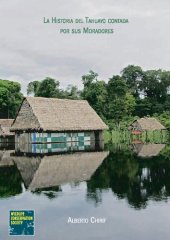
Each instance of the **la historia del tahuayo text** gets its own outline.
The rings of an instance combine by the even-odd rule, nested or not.
[[[122,18],[118,19],[112,18],[104,19],[106,18],[99,18],[97,19],[86,17],[84,19],[80,19],[62,18],[53,17],[49,18],[48,17],[44,17],[43,22],[46,23],[63,24],[68,24],[79,23],[96,24],[103,24],[107,23],[111,24],[116,23],[129,23],[129,20],[127,19]]]

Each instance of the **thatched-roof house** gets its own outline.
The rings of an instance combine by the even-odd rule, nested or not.
[[[12,141],[13,143],[14,139],[14,133],[10,132],[10,129],[12,124],[14,120],[12,119],[0,119],[0,142],[8,142]]]
[[[133,151],[137,153],[137,155],[144,158],[147,157],[151,157],[159,155],[160,152],[164,149],[166,145],[164,144],[156,144],[150,143],[147,143],[143,144],[134,144],[133,147]]]
[[[42,158],[38,157],[18,156],[14,156],[13,159],[21,175],[26,187],[33,191],[40,189],[48,188],[68,183],[75,182],[85,181],[90,179],[92,175],[100,165],[107,156],[109,152],[81,152],[83,153],[65,154],[61,155],[43,156]]]
[[[129,127],[129,130],[134,131],[136,131],[136,134],[139,130],[139,132],[146,131],[163,130],[167,129],[156,119],[152,117],[145,117],[134,121]]]
[[[76,141],[93,140],[96,138],[101,138],[102,132],[103,130],[108,128],[107,126],[90,106],[87,101],[83,100],[77,100],[59,99],[53,98],[31,97],[26,97],[23,101],[17,116],[12,126],[11,131],[16,132],[16,142],[22,141],[23,142],[41,143],[46,142],[55,142]]]

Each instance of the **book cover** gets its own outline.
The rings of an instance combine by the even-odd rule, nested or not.
[[[90,0],[82,1],[72,0],[68,1],[62,0],[0,0],[0,239],[79,240],[113,240],[154,240],[169,239],[170,203],[170,148],[169,144],[170,116],[170,31],[170,4],[168,0],[161,1],[119,0]]]

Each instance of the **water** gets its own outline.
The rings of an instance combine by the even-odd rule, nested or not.
[[[1,239],[12,239],[8,235],[9,210],[35,210],[35,237],[30,238],[43,240],[64,239],[76,240],[81,239],[99,239],[134,240],[147,239],[152,240],[169,239],[170,230],[169,226],[170,218],[170,146],[163,144],[135,144],[131,145],[121,144],[114,145],[110,144],[106,146],[104,151],[61,153],[46,155],[41,154],[37,155],[33,154],[18,154],[9,149],[0,151],[0,231]],[[68,223],[69,220],[73,220],[86,221],[89,223]],[[98,221],[101,223],[93,223],[91,221]],[[15,237],[15,239],[20,239],[21,237]],[[22,237],[24,239],[28,237]]]

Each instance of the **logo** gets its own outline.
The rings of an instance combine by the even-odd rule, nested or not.
[[[9,235],[32,235],[33,237],[34,233],[34,211],[32,210],[18,210],[20,211],[15,210],[11,210],[10,212],[9,219]]]

